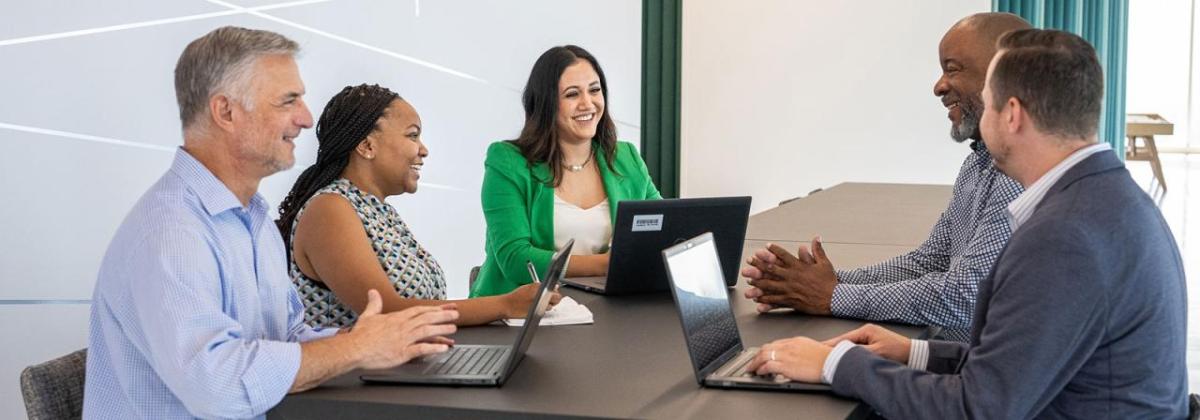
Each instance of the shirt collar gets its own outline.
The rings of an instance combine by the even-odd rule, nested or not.
[[[1110,146],[1106,143],[1099,143],[1079,149],[1060,162],[1043,175],[1008,205],[1011,229],[1014,231],[1031,217],[1034,211],[1043,199],[1050,188],[1071,168],[1088,157],[1099,152],[1111,150]]]
[[[983,141],[975,140],[970,143],[970,147],[975,155],[977,160],[983,160],[991,163],[991,156],[989,151]]]
[[[244,207],[232,191],[201,163],[181,147],[176,150],[175,157],[170,170],[182,179],[189,188],[194,191],[205,210],[211,217],[232,209],[238,209]],[[267,207],[265,200],[260,194],[256,193],[250,201],[248,210],[252,212],[265,212]]]
[[[972,140],[969,146],[973,151],[977,152],[988,153],[985,145],[982,141],[978,140]]]

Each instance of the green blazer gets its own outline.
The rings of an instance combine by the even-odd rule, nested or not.
[[[487,152],[481,198],[487,229],[485,246],[486,258],[471,289],[470,297],[490,296],[507,293],[522,285],[531,282],[526,265],[531,260],[540,273],[546,272],[554,250],[553,201],[554,189],[545,183],[552,176],[547,162],[540,162],[530,167],[516,146],[506,141],[499,141],[490,145]],[[660,199],[661,195],[650,178],[645,164],[636,149],[630,143],[618,142],[614,156],[615,173],[609,169],[604,154],[598,150],[595,157],[608,198],[614,224],[618,202],[624,200]],[[593,141],[593,148],[598,149],[599,145]]]

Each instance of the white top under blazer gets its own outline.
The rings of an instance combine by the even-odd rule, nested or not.
[[[554,241],[556,249],[561,249],[572,237],[575,241],[571,255],[586,255],[601,254],[607,252],[610,246],[612,234],[612,225],[610,215],[610,207],[607,199],[588,209],[583,209],[576,205],[568,202],[555,195],[553,215],[554,223]]]

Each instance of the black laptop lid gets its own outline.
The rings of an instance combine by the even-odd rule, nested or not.
[[[736,285],[738,268],[744,242],[752,197],[741,197],[724,197],[648,200],[628,200],[619,202],[614,242],[610,257],[607,289],[614,292],[614,282],[639,285],[642,290],[667,290],[666,275],[660,255],[662,250],[706,232],[712,233],[723,270],[721,274],[726,286]]]
[[[526,317],[525,322],[517,338],[515,345],[515,354],[510,359],[509,364],[501,378],[501,381],[508,376],[522,359],[534,336],[540,320],[549,308],[550,290],[556,289],[559,282],[563,278],[575,239],[571,239],[555,254],[545,276]]]
[[[705,233],[693,239],[662,251],[662,256],[668,271],[668,277],[679,314],[687,347],[699,382],[714,368],[713,364],[725,355],[740,352],[743,346],[730,303],[727,289],[722,277],[721,262],[717,257],[717,251],[712,233]]]

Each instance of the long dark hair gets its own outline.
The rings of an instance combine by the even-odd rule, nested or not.
[[[518,138],[512,141],[526,159],[529,166],[546,161],[551,168],[552,178],[543,182],[556,187],[561,183],[563,155],[558,143],[558,131],[556,125],[559,101],[559,82],[565,69],[580,59],[588,61],[599,76],[602,92],[605,97],[605,109],[598,124],[593,140],[597,142],[605,155],[608,168],[615,172],[613,162],[616,146],[616,128],[612,118],[606,78],[596,58],[584,49],[574,45],[552,47],[542,54],[535,63],[523,92],[522,101],[526,115],[525,124]]]
[[[392,101],[402,99],[397,93],[378,85],[347,86],[328,101],[316,126],[316,136],[319,144],[316,162],[303,171],[286,197],[280,204],[279,212],[280,216],[276,223],[282,235],[289,260],[291,256],[291,228],[301,208],[317,191],[339,178],[349,163],[350,155],[367,136],[377,129],[377,124]]]

